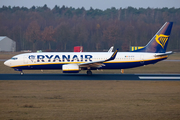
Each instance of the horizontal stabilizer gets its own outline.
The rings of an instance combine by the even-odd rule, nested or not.
[[[168,51],[170,52],[156,54],[155,57],[162,56],[164,56],[169,55],[174,53],[172,51]]]

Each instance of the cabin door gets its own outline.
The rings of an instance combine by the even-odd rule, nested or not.
[[[29,56],[25,55],[24,54],[23,59],[24,64],[28,64],[28,57]]]

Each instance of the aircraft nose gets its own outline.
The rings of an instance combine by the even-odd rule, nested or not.
[[[4,63],[4,65],[9,66],[11,66],[11,62],[8,60],[7,59]]]

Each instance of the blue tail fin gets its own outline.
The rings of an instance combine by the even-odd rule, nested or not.
[[[132,51],[135,52],[145,52],[160,53],[165,53],[166,51],[166,50],[168,43],[171,31],[173,24],[173,22],[166,22],[161,28],[150,41],[144,48],[138,50]]]

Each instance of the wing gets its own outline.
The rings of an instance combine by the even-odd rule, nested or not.
[[[106,66],[102,63],[109,61],[114,60],[117,54],[118,50],[118,48],[112,55],[109,59],[99,61],[95,61],[83,63],[78,64],[80,68],[81,67],[88,67],[86,68],[91,67],[96,67],[96,68],[104,66]]]

